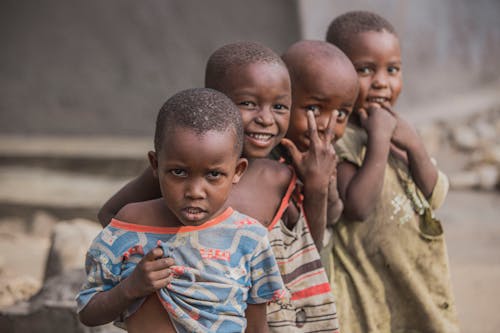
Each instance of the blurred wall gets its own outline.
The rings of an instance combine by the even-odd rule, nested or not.
[[[422,0],[418,1],[402,0],[354,1],[340,0],[209,0],[105,0],[70,1],[58,0],[32,1],[1,0],[0,8],[0,134],[151,135],[157,110],[167,98],[178,90],[203,85],[204,67],[208,56],[221,45],[238,40],[253,40],[262,42],[280,53],[289,45],[300,38],[323,39],[328,25],[332,18],[348,10],[365,9],[379,12],[394,24],[402,39],[405,84],[400,105],[426,104],[455,93],[467,93],[500,78],[500,1],[496,0]]]
[[[324,39],[328,25],[333,18],[349,10],[370,10],[382,15],[394,25],[402,42],[404,85],[400,105],[407,106],[417,103],[431,104],[434,99],[442,99],[449,95],[460,93],[464,94],[500,79],[500,1],[496,0],[443,0],[439,1],[429,0],[379,0],[375,1],[365,0],[350,1],[346,0],[298,0],[302,35],[308,39]]]
[[[259,41],[279,52],[299,38],[296,2],[287,0],[212,0],[208,1],[186,0],[96,0],[78,1],[56,0],[32,1],[2,0],[0,6],[0,134],[50,134],[151,135],[157,111],[168,97],[179,90],[203,85],[205,61],[213,51],[224,44],[240,40]]]

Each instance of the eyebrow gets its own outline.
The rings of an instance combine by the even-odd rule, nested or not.
[[[325,97],[320,97],[316,96],[312,95],[314,96],[310,96],[310,98],[319,102],[324,102],[329,100],[329,99]]]

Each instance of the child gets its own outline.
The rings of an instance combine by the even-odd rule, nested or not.
[[[272,332],[308,332],[315,331],[336,332],[338,328],[334,298],[315,246],[316,239],[321,244],[323,232],[318,232],[315,240],[312,235],[303,215],[307,215],[312,230],[323,230],[326,223],[326,209],[320,208],[326,205],[326,194],[320,192],[317,185],[328,181],[330,175],[316,171],[315,167],[322,169],[333,164],[335,156],[317,135],[313,142],[317,155],[304,160],[304,164],[309,166],[306,175],[311,182],[305,186],[304,196],[311,199],[298,206],[293,194],[296,178],[291,169],[281,163],[265,158],[281,140],[287,131],[290,114],[291,100],[290,78],[286,66],[277,54],[261,44],[250,42],[238,42],[223,46],[212,54],[207,63],[205,83],[207,87],[214,88],[228,95],[239,108],[243,119],[245,134],[243,156],[249,159],[248,169],[238,184],[234,186],[228,200],[234,208],[257,219],[269,229],[269,238],[284,282],[292,299],[268,304],[267,324]],[[110,199],[101,209],[100,216],[101,223],[106,224],[115,211],[128,202],[151,199],[157,197],[158,189],[154,185],[154,179],[150,170],[146,171],[127,185]]]
[[[342,218],[334,228],[334,249],[336,294],[341,305],[339,310],[343,332],[459,332],[451,288],[446,248],[440,222],[434,218],[433,210],[440,206],[448,190],[447,178],[438,170],[428,155],[417,133],[393,108],[402,87],[402,67],[399,41],[393,26],[377,14],[361,11],[347,13],[334,19],[328,29],[327,40],[342,49],[354,64],[359,77],[360,91],[353,115],[344,137],[336,146],[341,161],[338,166],[338,188],[345,207]]]
[[[343,135],[349,116],[352,112],[358,91],[358,84],[357,75],[352,64],[345,54],[333,45],[320,41],[301,41],[290,46],[283,56],[285,62],[290,72],[292,84],[292,105],[290,126],[286,136],[282,143],[291,152],[292,161],[301,175],[303,167],[298,162],[303,158],[303,154],[311,149],[310,142],[311,142],[307,116],[313,116],[319,136],[329,143],[327,147],[333,151],[333,147],[329,142],[335,142]],[[333,259],[331,251],[332,246],[330,229],[338,218],[342,209],[342,201],[338,198],[335,163],[331,163],[332,171],[318,168],[318,172],[324,172],[332,174],[326,183],[321,185],[324,190],[328,190],[328,228],[324,238],[322,260],[330,280],[333,281]],[[334,125],[329,124],[332,114],[336,114]],[[281,155],[287,155],[282,152],[276,151]]]
[[[130,316],[144,298],[155,291],[169,316],[176,332],[240,332],[246,328],[251,332],[267,331],[265,321],[267,301],[280,299],[285,292],[277,265],[268,241],[266,229],[253,219],[232,209],[225,203],[232,185],[237,183],[247,167],[247,160],[240,157],[243,146],[243,127],[239,111],[232,101],[221,93],[210,89],[192,89],[176,94],[167,101],[158,114],[155,136],[155,152],[149,152],[150,165],[158,178],[163,198],[127,205],[119,212],[114,220],[97,236],[88,253],[87,263],[88,281],[78,297],[80,313],[83,322],[95,321],[97,317],[115,318],[119,313],[108,314],[104,309],[107,301],[105,292],[113,288],[122,293],[121,299],[127,298],[120,312],[132,308]],[[165,277],[154,277],[155,272],[148,271],[145,261],[151,261],[151,251],[161,246],[164,256],[174,258],[176,265],[169,268],[174,275],[170,282],[162,281]],[[147,330],[148,320],[132,317],[125,318],[129,331]]]

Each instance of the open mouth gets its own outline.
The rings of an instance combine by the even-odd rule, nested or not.
[[[258,146],[266,146],[270,144],[275,136],[273,134],[265,133],[250,133],[246,132],[246,137],[252,141],[252,143]]]
[[[376,103],[381,104],[385,103],[390,102],[390,99],[387,97],[377,97],[379,96],[372,97],[368,96],[366,100],[370,103]]]
[[[189,220],[197,220],[201,219],[205,216],[207,212],[204,210],[198,207],[187,207],[182,210],[184,216]]]

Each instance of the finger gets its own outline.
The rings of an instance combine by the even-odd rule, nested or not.
[[[366,121],[368,117],[368,113],[367,112],[364,108],[360,108],[359,110],[358,108],[358,114],[361,122],[363,125]]]
[[[317,142],[319,139],[319,135],[318,137],[316,118],[315,120],[314,113],[311,111],[307,111],[306,116],[307,116],[308,126],[308,135],[311,142]]]
[[[365,109],[368,113],[368,114],[378,109],[382,108],[382,105],[376,102],[372,102],[368,103],[368,104],[366,109]]]
[[[173,274],[169,275],[169,276],[159,280],[155,281],[153,285],[156,290],[163,288],[169,288],[174,276]]]
[[[334,110],[331,115],[330,115],[328,124],[325,133],[325,141],[329,143],[333,142],[335,137],[335,131],[334,131],[337,120],[339,114],[338,110]]]
[[[141,261],[153,261],[158,259],[162,257],[163,255],[163,251],[161,248],[157,247],[155,248],[154,248],[150,251],[143,257]]]
[[[293,163],[296,165],[300,164],[301,158],[301,153],[294,143],[291,140],[284,138],[281,140],[281,144],[287,149],[289,153]]]
[[[389,101],[385,101],[380,104],[382,108],[388,111],[392,114],[396,114],[395,113],[392,109],[392,107]]]
[[[172,258],[160,258],[158,259],[153,261],[149,263],[148,262],[148,266],[149,270],[154,271],[159,271],[167,269],[176,263],[174,261]]]

